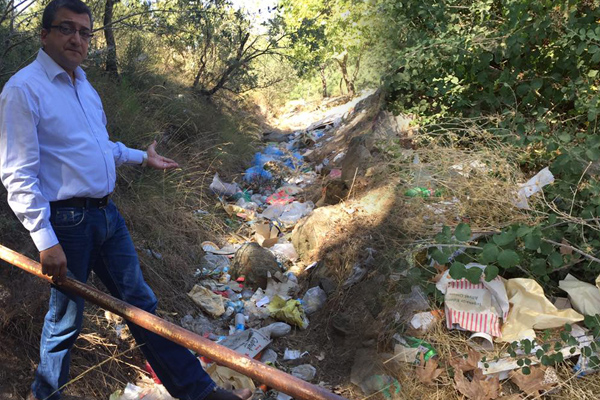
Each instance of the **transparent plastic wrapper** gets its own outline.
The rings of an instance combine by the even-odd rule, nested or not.
[[[281,204],[276,204],[268,207],[262,212],[261,216],[267,219],[271,220],[275,220],[279,218],[283,213],[285,210],[286,206]]]
[[[278,219],[283,223],[289,225],[293,225],[297,223],[301,218],[309,214],[313,211],[314,207],[313,203],[309,201],[304,203],[295,202],[291,203],[286,206],[284,211]]]
[[[313,380],[316,375],[316,371],[317,372],[315,367],[309,364],[304,364],[295,367],[291,369],[291,375],[306,381],[309,382]]]
[[[220,179],[218,174],[215,174],[212,182],[209,187],[212,191],[218,195],[227,196],[233,196],[240,190],[237,184],[224,182]]]
[[[304,307],[305,313],[309,315],[317,311],[323,307],[326,302],[327,298],[325,291],[318,286],[316,286],[307,290],[302,300]]]
[[[276,254],[280,254],[288,260],[292,262],[298,260],[298,255],[292,243],[278,243],[271,246],[271,251]]]

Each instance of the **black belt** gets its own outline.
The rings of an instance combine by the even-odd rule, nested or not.
[[[110,194],[100,198],[96,198],[76,197],[68,199],[50,202],[51,208],[70,207],[81,208],[103,208],[107,206],[110,196]]]

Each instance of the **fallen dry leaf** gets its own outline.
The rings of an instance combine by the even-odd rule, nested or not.
[[[482,357],[480,353],[472,349],[468,349],[468,357],[465,359],[463,356],[457,355],[450,360],[450,364],[455,370],[459,370],[465,372],[472,371],[478,369],[478,363]]]
[[[436,283],[440,280],[443,275],[448,269],[449,268],[444,265],[441,265],[436,263],[435,265],[434,263],[434,267],[437,272],[437,274],[432,278],[431,279],[432,282]]]
[[[474,400],[487,400],[496,399],[499,394],[499,379],[497,376],[489,379],[483,379],[478,376],[474,376],[473,380],[469,381],[460,370],[455,370],[454,380],[458,391],[469,399]]]
[[[419,354],[420,359],[420,363],[415,370],[417,377],[422,384],[432,385],[437,377],[444,371],[438,367],[438,361],[431,359],[425,363],[423,353]]]
[[[542,366],[534,366],[530,368],[530,375],[524,375],[520,369],[510,373],[510,379],[523,391],[529,395],[540,396],[540,392],[546,392],[552,389],[555,384],[554,382],[545,380],[545,372],[546,368]]]
[[[504,396],[498,399],[499,400],[523,400],[523,397],[519,394],[510,394],[512,395]]]
[[[569,242],[564,239],[562,239],[561,244],[564,246],[561,246],[559,250],[561,255],[569,255],[573,254],[573,250]]]

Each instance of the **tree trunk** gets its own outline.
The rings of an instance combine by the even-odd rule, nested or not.
[[[322,83],[323,97],[324,98],[328,98],[327,83],[325,72],[325,64],[321,64],[320,67],[320,75]]]
[[[347,64],[348,58],[348,53],[344,51],[340,56],[335,58],[335,59],[340,67],[343,79],[345,83],[347,89],[350,96],[355,96],[355,90],[354,83],[350,76],[348,72]]]
[[[113,77],[117,78],[119,77],[118,70],[117,61],[116,44],[112,24],[113,14],[113,10],[114,4],[119,0],[106,0],[105,6],[104,21],[103,19],[104,27],[104,33],[107,46],[106,71]]]

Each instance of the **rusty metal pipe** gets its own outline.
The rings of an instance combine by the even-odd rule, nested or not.
[[[232,350],[184,329],[157,316],[117,299],[98,290],[71,278],[67,278],[66,282],[60,285],[61,289],[68,291],[123,317],[133,323],[209,358],[222,365],[287,394],[299,400],[347,400],[340,396],[255,360],[244,356]],[[52,283],[51,277],[41,274],[41,264],[1,245],[0,246],[0,258],[34,275]]]

